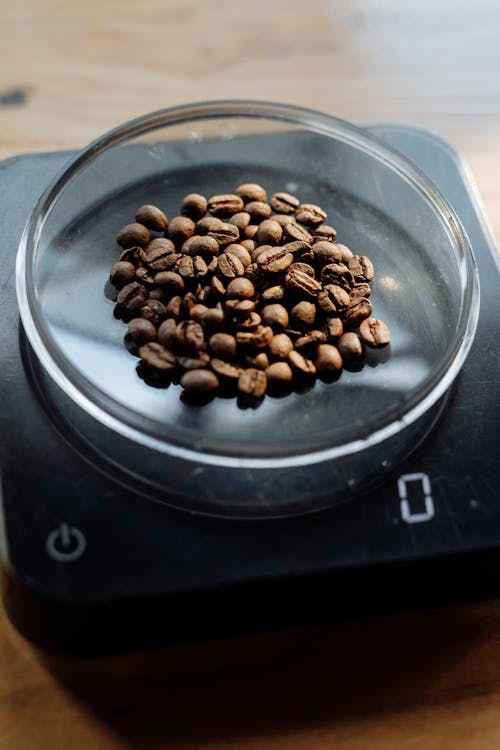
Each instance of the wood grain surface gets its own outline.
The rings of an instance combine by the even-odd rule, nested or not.
[[[75,3],[60,0],[0,1],[0,159],[27,152],[79,147],[120,122],[154,109],[194,100],[235,97],[275,100],[315,107],[357,123],[402,122],[428,128],[452,142],[471,166],[497,240],[500,236],[500,4],[495,0],[402,3],[397,0],[252,0],[145,0],[136,3],[104,0]],[[7,750],[161,748],[228,750],[332,749],[341,750],[499,749],[500,745],[500,602],[494,601],[313,629],[98,659],[79,659],[43,654],[25,642],[0,613],[0,748]]]

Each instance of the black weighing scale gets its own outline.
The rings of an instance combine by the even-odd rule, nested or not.
[[[102,651],[220,636],[322,621],[327,619],[500,594],[500,284],[499,261],[473,185],[456,153],[444,142],[427,133],[407,127],[387,125],[370,128],[372,133],[411,159],[442,191],[460,218],[470,238],[480,271],[481,307],[478,328],[470,354],[449,395],[443,415],[422,445],[375,490],[331,509],[300,517],[260,521],[220,519],[177,510],[139,496],[96,470],[77,454],[48,418],[30,381],[29,348],[19,322],[15,293],[15,257],[21,233],[33,203],[72,154],[60,153],[21,156],[0,164],[1,328],[2,401],[0,407],[1,438],[0,453],[2,492],[0,542],[4,560],[4,601],[10,617],[23,634],[44,647],[75,651]]]

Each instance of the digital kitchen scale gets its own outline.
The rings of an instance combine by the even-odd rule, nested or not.
[[[1,286],[2,439],[0,447],[5,604],[10,618],[23,634],[42,646],[73,651],[104,651],[312,623],[334,618],[500,594],[500,529],[500,261],[484,219],[475,189],[457,154],[447,144],[428,133],[408,127],[383,125],[368,130],[413,161],[439,188],[459,216],[469,236],[479,268],[481,291],[480,317],[473,346],[435,427],[410,457],[385,474],[382,485],[331,509],[297,517],[256,520],[228,519],[179,510],[141,496],[117,481],[105,467],[98,470],[65,439],[64,426],[49,418],[38,390],[32,354],[19,322],[15,293],[15,256],[24,225],[35,200],[72,154],[54,153],[16,157],[0,164]]]

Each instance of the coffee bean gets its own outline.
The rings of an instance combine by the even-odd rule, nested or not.
[[[349,294],[341,286],[334,284],[328,284],[323,287],[323,292],[318,297],[318,305],[327,316],[336,315],[340,312],[345,310],[349,306],[350,300]]]
[[[309,351],[310,352],[315,350],[318,346],[326,341],[326,336],[324,332],[316,329],[310,331],[304,335],[299,337],[294,343],[294,348],[302,353]]]
[[[297,240],[285,243],[283,246],[286,250],[294,255],[294,261],[303,260],[301,261],[313,260],[314,256],[313,254],[312,247],[309,243],[303,240]]]
[[[262,308],[261,315],[263,322],[274,329],[283,330],[288,327],[289,321],[289,314],[286,308],[280,304],[270,304]]]
[[[132,247],[124,249],[120,255],[119,260],[125,262],[129,262],[133,264],[136,268],[143,264],[146,258],[146,254],[145,250],[141,247],[137,246],[132,246]],[[149,244],[146,246],[149,247]]]
[[[273,337],[273,331],[271,327],[267,326],[259,326],[256,330],[251,332],[237,331],[236,336],[237,343],[242,346],[258,349],[262,349],[268,346]]]
[[[153,251],[162,248],[167,252],[164,254],[168,254],[168,252],[176,252],[175,246],[170,239],[163,237],[156,237],[149,242],[144,249],[146,253],[146,256]]]
[[[229,223],[222,223],[219,226],[213,227],[208,231],[208,236],[212,237],[217,241],[218,245],[222,246],[237,242],[239,238],[239,231],[237,227]]]
[[[175,254],[175,246],[170,240],[162,238],[165,245],[157,245],[150,250],[152,243],[149,243],[147,247],[146,263],[149,268],[155,272],[170,269],[172,261],[169,257]]]
[[[371,294],[371,286],[367,283],[361,282],[354,284],[349,294],[350,305],[354,304],[361,299],[369,297]]]
[[[339,338],[338,344],[338,348],[343,360],[353,360],[361,358],[363,354],[363,348],[362,343],[358,335],[352,331],[344,334]]]
[[[239,277],[229,282],[226,291],[226,295],[228,299],[234,298],[243,299],[251,299],[255,294],[255,290],[254,286],[250,280],[243,277]]]
[[[208,267],[204,259],[201,256],[197,255],[193,257],[193,272],[196,279],[202,280],[207,276],[208,272]]]
[[[204,327],[208,330],[212,330],[219,329],[224,326],[225,322],[225,314],[223,310],[218,308],[210,308],[204,315],[202,321]]]
[[[234,255],[238,258],[245,268],[252,262],[252,259],[249,251],[242,244],[232,243],[225,248],[225,253]]]
[[[336,243],[336,247],[340,252],[342,256],[342,262],[347,265],[349,261],[349,259],[353,257],[353,253],[352,252],[346,245],[342,244]]]
[[[278,245],[282,239],[283,231],[281,226],[272,219],[265,219],[258,227],[255,237],[258,244]]]
[[[206,214],[207,208],[207,201],[204,196],[196,193],[190,193],[184,197],[181,207],[181,214],[191,219],[196,222],[197,221]]]
[[[312,236],[314,241],[320,240],[324,240],[333,243],[336,238],[336,230],[332,227],[324,224],[320,224],[312,229]]]
[[[321,225],[325,219],[327,215],[325,211],[318,206],[313,204],[300,204],[295,210],[295,217],[300,223],[312,226]]]
[[[208,343],[211,351],[218,357],[222,359],[232,359],[236,354],[237,345],[235,336],[222,332],[218,332],[211,336]]]
[[[132,263],[125,261],[117,261],[112,267],[110,274],[110,281],[116,288],[120,288],[134,280],[136,269]]]
[[[148,342],[156,340],[157,332],[155,325],[149,320],[142,318],[134,318],[128,322],[128,331],[133,341],[140,346]]]
[[[257,224],[249,224],[244,231],[244,238],[247,239],[254,239],[257,243],[257,233],[259,229],[259,225]]]
[[[284,226],[283,233],[285,237],[288,241],[302,241],[306,242],[311,245],[312,241],[312,236],[305,228],[294,222],[290,222]]]
[[[288,214],[293,213],[299,207],[300,203],[296,197],[284,192],[277,192],[270,198],[270,205],[275,212],[282,214]]]
[[[261,370],[265,370],[269,365],[269,358],[265,352],[260,352],[254,356],[246,356],[245,362],[248,367],[255,368]]]
[[[218,228],[223,225],[224,222],[221,220],[212,216],[204,216],[196,222],[195,230],[197,235],[206,235],[210,231]]]
[[[338,317],[332,317],[328,319],[325,325],[325,332],[327,340],[330,343],[335,342],[342,336],[343,332],[343,325],[342,320]]]
[[[314,375],[316,372],[316,367],[313,361],[305,357],[298,351],[292,350],[288,356],[288,362],[292,369],[298,373],[305,375]]]
[[[122,288],[119,293],[117,299],[118,304],[129,311],[139,310],[145,303],[148,298],[148,291],[146,287],[134,281],[133,281]]]
[[[283,247],[278,246],[274,247],[269,247],[257,256],[257,263],[264,271],[271,273],[279,273],[286,270],[291,264],[294,258],[293,254],[287,251],[285,246]]]
[[[213,371],[205,369],[193,369],[185,372],[181,377],[180,384],[184,389],[187,394],[194,395],[204,395],[214,392],[219,386],[219,381],[216,375]]]
[[[370,282],[374,277],[374,268],[370,259],[365,256],[354,255],[353,257],[348,260],[348,266],[357,282]]]
[[[197,304],[197,300],[196,295],[192,292],[186,292],[182,300],[182,309],[185,315],[189,316],[192,308]]]
[[[262,320],[260,315],[253,310],[244,316],[238,316],[235,321],[239,331],[255,331],[261,324]]]
[[[186,255],[192,254],[191,253],[191,247],[192,245],[196,240],[199,236],[200,235],[193,234],[185,240],[182,244],[180,248],[180,253]]]
[[[226,289],[222,281],[217,276],[213,276],[211,282],[211,290],[215,297],[224,297]]]
[[[283,387],[291,383],[293,378],[293,374],[289,364],[283,361],[275,362],[271,364],[266,368],[265,373],[267,380],[267,384],[270,389]]]
[[[246,211],[239,212],[235,214],[228,219],[228,223],[232,224],[238,228],[241,235],[250,223],[250,214]]]
[[[255,249],[256,245],[256,244],[255,240],[251,239],[245,239],[240,242],[240,245],[243,247],[250,253]]]
[[[230,380],[238,380],[243,372],[243,368],[237,365],[232,364],[224,360],[212,357],[210,364],[215,373],[222,378],[226,378]]]
[[[209,235],[202,236],[196,235],[192,239],[189,245],[189,255],[196,255],[211,258],[219,253],[219,245],[215,238]]]
[[[253,183],[246,183],[238,186],[235,191],[237,195],[241,197],[244,202],[246,203],[254,201],[260,201],[265,202],[267,199],[267,195],[265,189],[261,186],[257,184]]]
[[[167,230],[168,236],[178,247],[182,245],[188,237],[194,234],[195,230],[195,224],[190,218],[183,216],[175,216],[170,222]]]
[[[261,301],[266,304],[276,302],[280,302],[285,299],[286,293],[285,287],[282,285],[276,285],[263,290],[261,296]]]
[[[367,318],[360,324],[360,335],[363,342],[373,347],[378,347],[385,346],[390,343],[390,332],[388,326],[380,320],[375,318]]]
[[[166,372],[174,370],[176,366],[176,357],[171,351],[161,344],[157,342],[149,342],[140,347],[139,351],[139,355],[144,365],[149,368],[159,371]]]
[[[320,240],[313,244],[312,248],[315,264],[321,267],[321,268],[332,263],[337,263],[342,262],[342,253],[334,243],[324,240]]]
[[[183,299],[180,295],[176,295],[171,298],[167,304],[167,315],[178,320],[180,317],[182,309],[182,305]]]
[[[209,309],[206,305],[202,304],[196,304],[191,308],[190,313],[190,318],[194,320],[199,323],[203,322],[205,314],[207,313]]]
[[[245,271],[245,268],[239,259],[235,255],[223,253],[223,254],[219,256],[218,261],[217,269],[219,273],[224,279],[229,280],[243,275]]]
[[[194,320],[185,320],[178,323],[176,330],[177,341],[178,341],[181,347],[187,351],[197,351],[205,349],[205,340],[202,326]]]
[[[156,284],[172,292],[182,292],[185,287],[184,279],[179,273],[172,271],[161,271],[156,274],[154,278]]]
[[[280,214],[273,214],[272,217],[273,220],[280,224],[283,230],[287,224],[292,223],[296,223],[294,216],[290,214],[278,213]]]
[[[238,380],[238,389],[243,395],[257,399],[261,398],[265,393],[267,385],[267,377],[263,371],[255,368],[248,368],[241,374]]]
[[[178,365],[184,369],[190,370],[207,367],[210,363],[210,357],[205,351],[199,351],[196,356],[191,356],[177,355],[176,360]]]
[[[303,300],[294,306],[291,311],[291,317],[292,325],[300,329],[306,329],[311,327],[314,323],[316,316],[316,306],[311,302]]]
[[[232,320],[238,324],[239,321],[244,319],[255,310],[255,301],[248,299],[241,299],[233,298],[231,299],[227,299],[224,304],[224,308],[227,314]]]
[[[245,204],[245,212],[250,215],[250,220],[252,224],[259,224],[266,219],[269,219],[272,213],[272,210],[269,204],[261,201],[253,201]]]
[[[175,318],[168,318],[163,320],[159,327],[158,326],[157,336],[159,343],[170,349],[175,347],[177,341],[176,328],[177,326]]]
[[[346,329],[350,329],[358,327],[365,319],[370,317],[373,311],[371,302],[367,299],[363,298],[346,309],[343,314],[344,325]]]
[[[318,347],[315,360],[316,369],[320,375],[336,375],[342,370],[342,357],[338,348],[330,344],[320,344]]]
[[[166,306],[160,301],[152,299],[148,299],[141,309],[141,317],[151,322],[157,327],[161,321],[166,316],[167,312]]]
[[[192,257],[188,255],[183,255],[179,263],[178,272],[183,279],[187,281],[195,277],[194,266]]]
[[[354,284],[354,278],[352,273],[344,263],[332,263],[323,267],[321,274],[321,281],[324,286],[331,285],[329,284],[340,286],[349,292]]]
[[[154,287],[155,283],[154,272],[149,269],[145,267],[139,267],[135,272],[135,278],[137,282],[149,288]]]
[[[208,211],[213,215],[219,218],[230,216],[244,209],[244,204],[242,199],[239,195],[233,194],[213,195],[208,201]]]
[[[163,232],[168,225],[168,220],[163,211],[156,206],[152,205],[142,205],[137,209],[135,217],[136,222],[145,226],[150,230],[158,232]]]
[[[289,271],[299,271],[315,279],[315,269],[309,264],[298,261],[300,262],[295,262],[290,265]]]
[[[130,223],[123,227],[119,232],[116,238],[117,243],[125,249],[130,248],[135,246],[144,247],[147,245],[150,240],[150,232],[143,224],[137,223]]]
[[[289,271],[285,279],[285,287],[293,296],[305,299],[313,299],[317,297],[322,288],[321,283],[317,280],[302,272],[294,270],[295,271]]]
[[[169,300],[169,296],[166,290],[156,286],[149,290],[148,295],[148,299],[155,299],[161,302],[166,305]]]
[[[284,333],[279,333],[273,337],[269,345],[269,353],[273,359],[286,359],[294,346],[292,341],[288,335]]]

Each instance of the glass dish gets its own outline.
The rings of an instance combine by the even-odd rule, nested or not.
[[[327,115],[295,107],[261,102],[236,101],[195,104],[160,111],[129,122],[105,135],[72,159],[36,204],[20,243],[16,270],[19,310],[31,351],[32,370],[41,396],[62,432],[93,465],[141,493],[178,507],[220,515],[255,517],[304,513],[344,501],[379,481],[423,439],[439,414],[447,391],[460,370],[473,339],[479,308],[478,274],[469,241],[451,207],[422,173],[403,157],[361,129]],[[124,347],[125,326],[113,316],[114,302],[104,293],[111,266],[120,252],[115,240],[118,229],[132,220],[138,204],[156,203],[170,216],[177,214],[183,194],[231,192],[241,182],[259,182],[271,193],[283,189],[324,208],[340,242],[373,260],[377,276],[372,283],[374,314],[389,325],[392,337],[390,351],[370,352],[361,372],[344,371],[337,383],[320,382],[280,398],[267,396],[256,409],[242,409],[236,400],[217,397],[205,405],[192,405],[179,398],[180,386],[158,389],[146,385],[135,372],[137,361]]]

